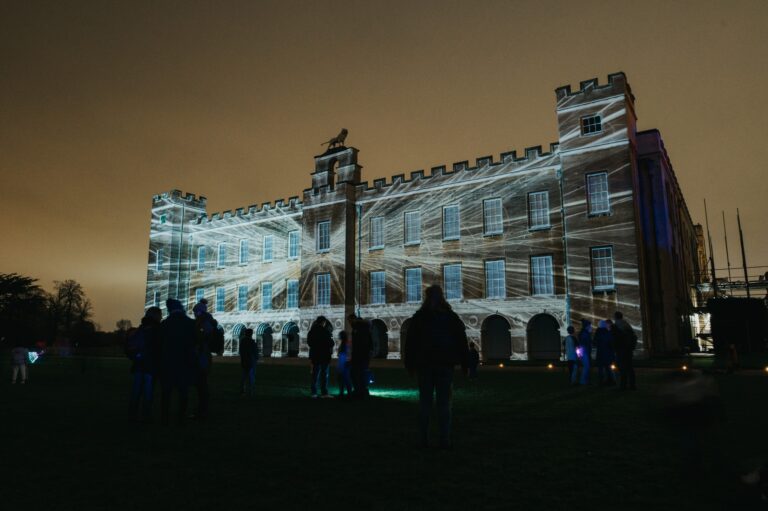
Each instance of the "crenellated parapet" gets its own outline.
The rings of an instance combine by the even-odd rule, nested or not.
[[[235,223],[240,220],[274,219],[283,215],[301,213],[303,204],[296,195],[286,199],[278,199],[274,203],[269,202],[265,202],[260,205],[255,204],[247,207],[236,208],[235,210],[226,210],[222,212],[216,212],[209,215],[200,215],[197,220],[198,225],[212,226],[221,223],[228,224]]]
[[[199,209],[205,210],[207,202],[207,198],[204,196],[197,196],[192,193],[184,193],[177,189],[175,189],[170,191],[159,194],[153,196],[152,201],[153,208],[165,205],[171,203],[193,207]]]
[[[569,84],[555,89],[558,105],[559,108],[562,102],[572,99],[578,99],[583,100],[593,96],[600,97],[618,93],[626,93],[629,98],[634,101],[631,89],[623,72],[619,72],[608,75],[608,83],[600,85],[597,78],[581,81],[579,89],[574,91]]]

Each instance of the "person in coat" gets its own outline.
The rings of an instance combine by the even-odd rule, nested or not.
[[[470,342],[469,345],[468,371],[469,377],[472,380],[476,379],[478,374],[478,369],[480,361],[480,355],[477,346],[474,342]]]
[[[345,389],[347,397],[351,397],[352,393],[352,386],[350,372],[350,347],[347,332],[343,330],[338,333],[339,345],[337,351],[337,379],[339,387],[339,392],[338,397],[344,397]]]
[[[595,335],[594,340],[596,347],[596,363],[598,370],[599,385],[614,385],[615,383],[611,366],[615,363],[614,342],[614,336],[608,321],[604,320],[600,320]]]
[[[615,334],[614,332],[617,363],[620,375],[620,389],[625,391],[628,387],[631,390],[635,390],[635,373],[633,365],[633,354],[636,347],[638,338],[634,330],[628,322],[623,318],[623,314],[617,311],[614,315]]]
[[[136,350],[131,356],[132,364],[131,370],[132,382],[129,404],[130,417],[139,418],[145,421],[150,421],[154,389],[158,375],[161,351],[160,327],[162,319],[162,313],[160,307],[151,307],[146,311],[139,327],[128,341]],[[139,416],[139,409],[141,405],[141,416]]]
[[[580,357],[582,368],[580,383],[583,385],[588,385],[590,381],[591,356],[592,346],[592,322],[586,319],[582,319],[582,328],[579,334],[579,346],[577,349]]]
[[[180,301],[173,299],[167,299],[166,304],[168,315],[160,326],[161,344],[162,348],[160,364],[162,387],[161,412],[163,424],[168,424],[170,412],[172,394],[177,393],[179,402],[177,416],[178,423],[182,424],[186,416],[188,403],[188,387],[192,382],[196,369],[196,357],[195,348],[196,334],[195,321],[188,317]]]
[[[244,329],[241,334],[239,345],[241,368],[241,394],[246,395],[253,396],[255,392],[255,368],[259,358],[258,347],[253,337],[253,329]]]
[[[466,372],[469,356],[468,344],[464,324],[446,301],[441,286],[434,285],[427,288],[422,306],[412,317],[405,344],[404,363],[409,373],[418,376],[421,442],[424,447],[428,446],[429,426],[433,397],[437,404],[440,444],[441,448],[450,448],[451,412],[450,405],[453,374],[455,365],[461,365]]]
[[[318,387],[322,397],[328,397],[328,371],[334,345],[332,334],[329,328],[329,321],[323,316],[318,316],[312,325],[308,333],[307,342],[309,349],[309,357],[312,364],[312,371],[311,394],[313,398],[318,397]]]
[[[578,345],[578,341],[575,333],[575,329],[572,325],[567,328],[568,334],[565,339],[564,344],[565,358],[567,363],[569,378],[569,383],[573,386],[578,384],[578,363],[579,359],[577,351]]]
[[[350,365],[351,378],[353,387],[353,396],[359,398],[364,398],[369,396],[369,370],[372,347],[373,346],[370,325],[368,321],[351,314],[348,319],[352,327],[351,338],[352,351]]]
[[[208,418],[210,402],[209,376],[211,371],[212,365],[211,345],[217,329],[219,328],[218,323],[208,311],[206,299],[202,299],[192,308],[195,319],[196,336],[195,341],[195,363],[194,383],[197,392],[198,406],[193,418],[198,419]]]

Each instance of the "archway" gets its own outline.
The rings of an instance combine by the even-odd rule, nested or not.
[[[411,322],[410,318],[403,322],[400,328],[400,347],[399,345],[400,350],[401,358],[404,358],[406,341],[408,329]]]
[[[232,328],[231,335],[231,339],[229,349],[228,351],[232,354],[235,355],[239,353],[239,342],[240,336],[246,327],[242,324],[237,324]],[[227,351],[226,346],[225,347],[225,351]]]
[[[560,325],[554,317],[545,313],[541,313],[536,315],[529,320],[526,331],[528,358],[532,360],[558,360],[561,355],[561,339],[559,331]]]
[[[371,322],[372,352],[372,356],[375,358],[387,358],[388,352],[388,337],[387,328],[384,322],[380,319],[376,319]]]
[[[293,322],[284,323],[282,330],[283,344],[283,351],[287,357],[297,357],[299,353],[300,345],[299,327]]]
[[[260,323],[257,328],[255,333],[258,342],[260,340],[261,346],[262,357],[266,358],[268,357],[272,357],[273,345],[272,331],[271,326],[267,323]]]
[[[495,314],[486,318],[483,322],[481,328],[481,348],[484,361],[508,361],[511,357],[512,352],[511,345],[510,323],[503,317]]]

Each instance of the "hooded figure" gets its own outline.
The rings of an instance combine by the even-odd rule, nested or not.
[[[161,323],[160,328],[162,351],[160,368],[162,377],[162,418],[164,423],[168,422],[170,406],[170,398],[173,391],[177,391],[179,396],[178,422],[183,422],[186,412],[188,396],[188,387],[192,380],[195,368],[195,353],[194,349],[196,335],[195,322],[185,314],[183,305],[177,300],[168,298],[166,305],[168,312],[168,317]]]
[[[599,384],[614,385],[613,373],[611,367],[615,360],[614,347],[614,340],[613,333],[610,329],[607,321],[600,319],[594,340],[597,348],[596,361],[598,368]]]

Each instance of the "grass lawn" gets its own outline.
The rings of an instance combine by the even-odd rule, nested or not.
[[[250,399],[239,396],[239,365],[218,362],[212,376],[212,417],[204,422],[189,421],[185,428],[138,424],[127,420],[128,361],[95,357],[86,361],[83,373],[81,360],[46,357],[31,367],[30,382],[25,386],[7,384],[8,364],[4,355],[0,391],[3,486],[0,496],[1,509],[253,509],[650,509],[745,509],[754,495],[737,478],[766,458],[765,428],[768,375],[757,372],[678,381],[666,370],[640,370],[638,392],[622,393],[613,388],[568,388],[561,369],[529,368],[486,368],[475,383],[457,376],[454,397],[454,450],[417,449],[415,384],[397,363],[375,369],[377,396],[363,402],[309,399],[307,364],[271,363],[257,367],[258,394]],[[713,397],[693,406],[670,409],[669,389],[685,397],[711,392]]]

